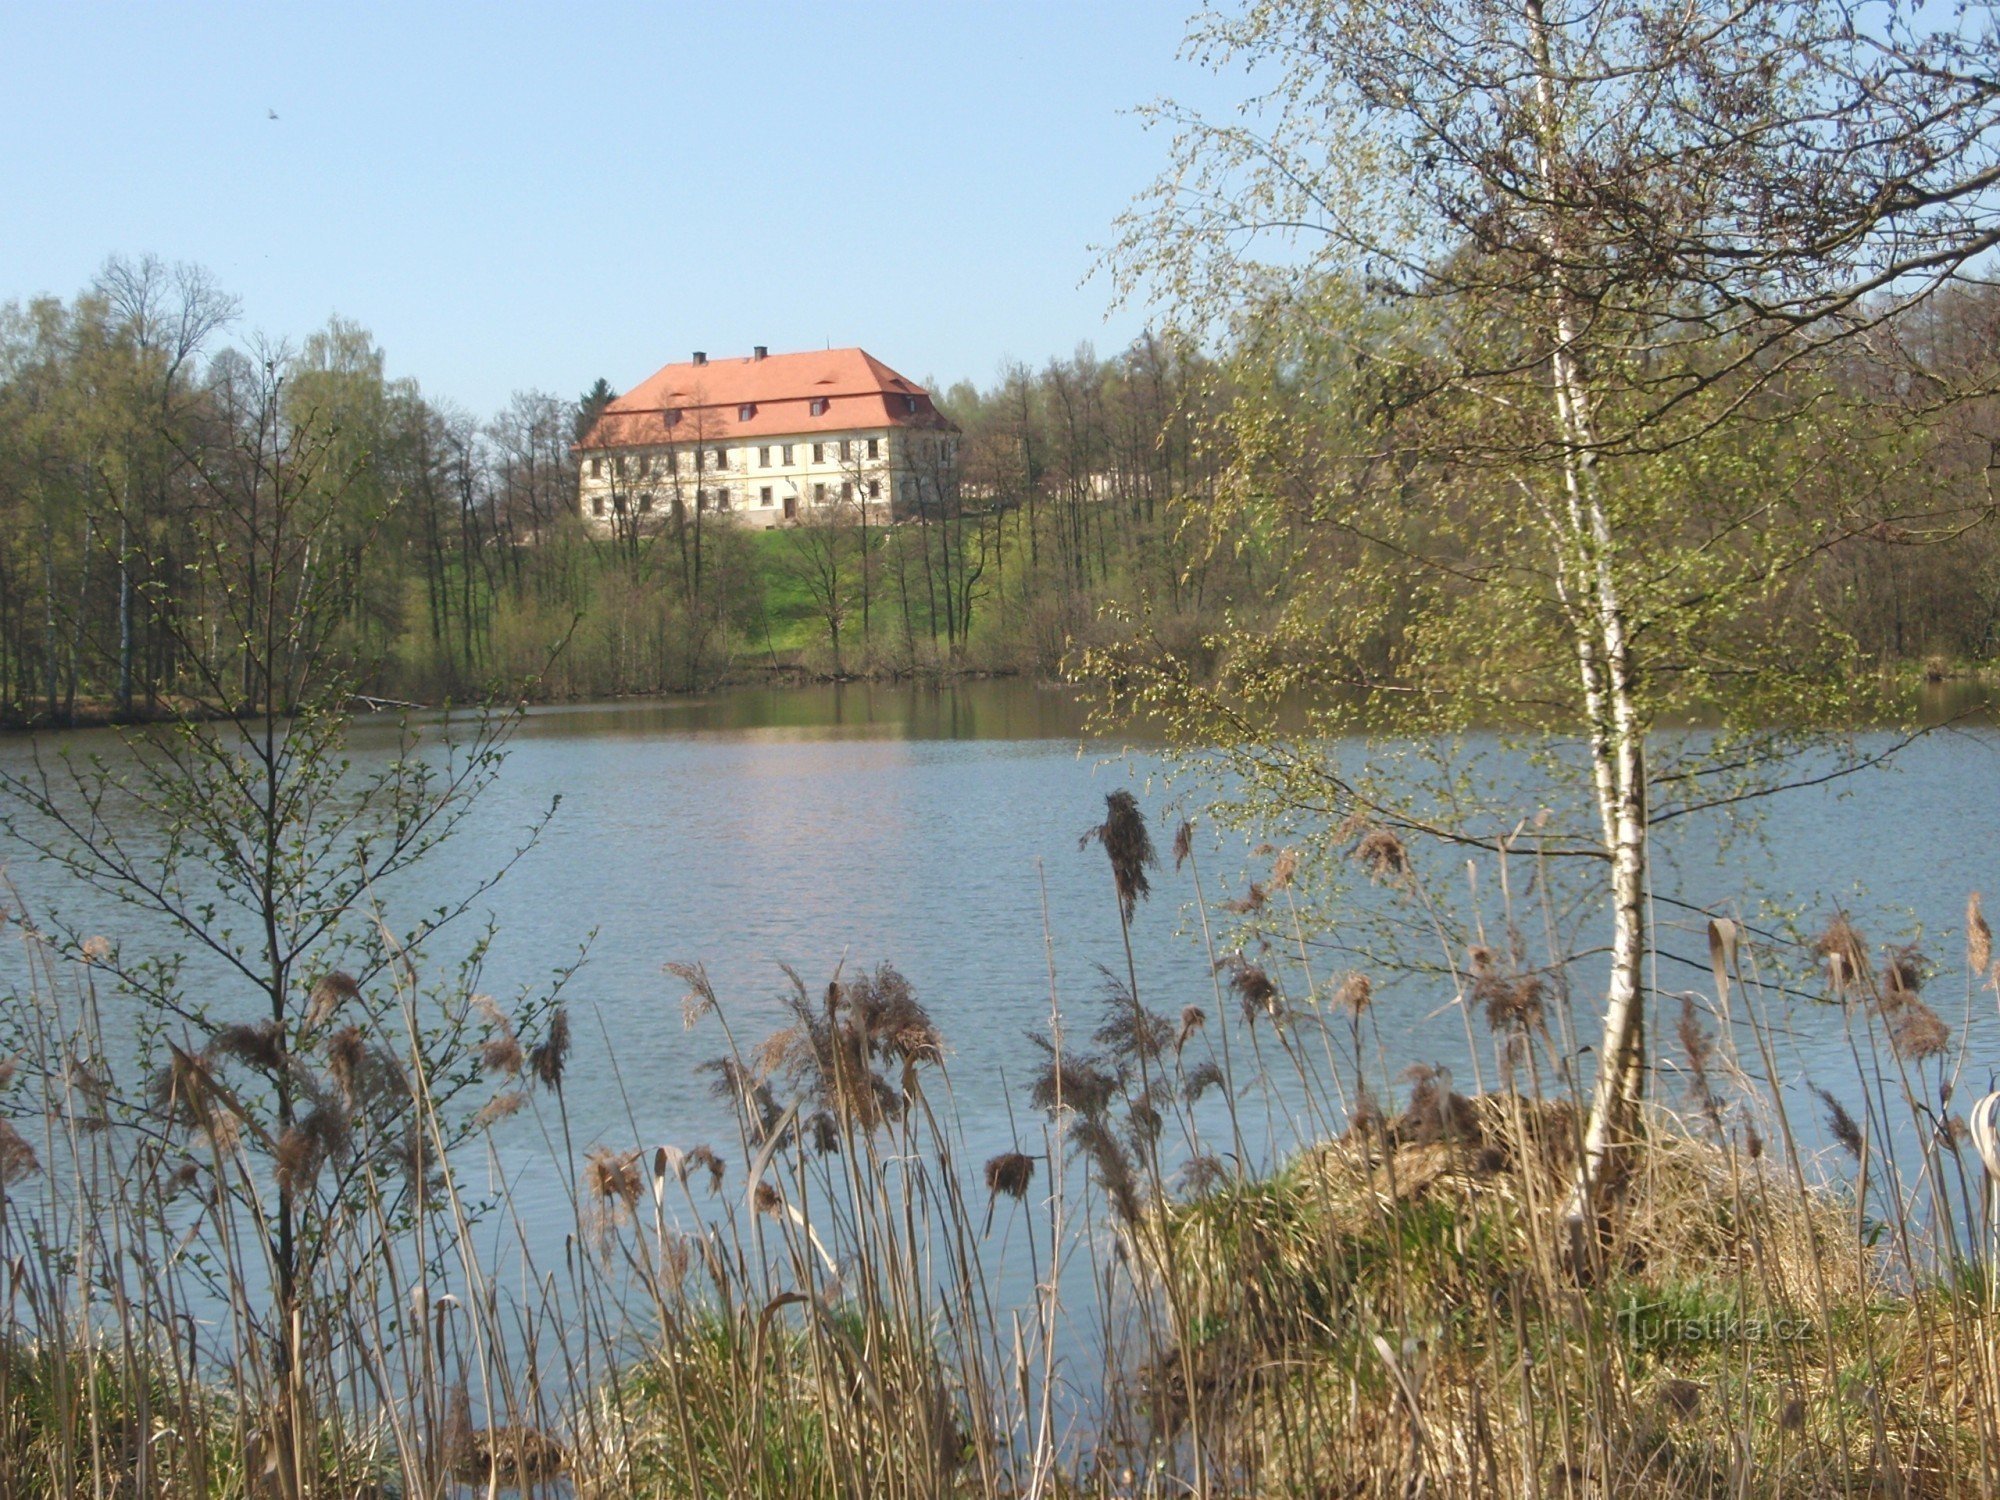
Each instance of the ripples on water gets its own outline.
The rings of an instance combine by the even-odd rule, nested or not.
[[[466,830],[425,867],[420,893],[463,890],[503,861],[524,826],[558,793],[563,805],[542,841],[487,901],[498,934],[483,981],[497,995],[536,987],[588,942],[589,957],[569,994],[577,1038],[568,1097],[578,1151],[599,1138],[619,1146],[732,1140],[735,1132],[697,1067],[721,1049],[714,1030],[685,1031],[667,959],[705,962],[740,1039],[781,1025],[782,962],[816,986],[841,967],[891,961],[905,973],[943,1031],[967,1171],[1029,1130],[1024,1079],[1035,1058],[1023,1034],[1047,1024],[1050,961],[1073,1029],[1095,1024],[1108,968],[1123,974],[1124,955],[1101,851],[1078,851],[1078,834],[1101,818],[1105,792],[1131,786],[1166,844],[1172,827],[1155,750],[1081,743],[1082,715],[1069,696],[1013,682],[940,689],[866,688],[746,691],[672,703],[539,709],[528,716],[501,777]],[[1907,751],[1896,770],[1771,803],[1763,848],[1740,844],[1719,864],[1702,829],[1681,830],[1671,862],[1680,897],[1722,909],[1759,883],[1820,914],[1839,901],[1878,943],[1917,923],[1956,977],[1966,892],[1999,889],[1995,734],[1985,728],[1945,732]],[[1154,1009],[1218,1008],[1184,880],[1163,869],[1133,931],[1140,990]],[[1383,994],[1381,1020],[1392,1072],[1407,1061],[1464,1058],[1464,1025],[1438,984],[1413,984]],[[523,1115],[496,1131],[494,1160],[557,1260],[569,1201],[537,1125]],[[1804,1084],[1853,1082],[1837,1011],[1802,1001],[1784,1016],[1797,1048],[1781,1065],[1800,1120],[1818,1117]],[[1985,1089],[2000,1064],[2000,1033],[1989,992],[1975,1000],[1962,1103]],[[32,902],[53,901],[89,928],[90,905],[17,857],[11,872]],[[1248,850],[1233,842],[1210,854],[1210,899],[1242,886]],[[1662,968],[1661,989],[1709,988],[1697,933],[1681,933],[1692,968]],[[1254,1098],[1244,1106],[1267,1154],[1289,1143]],[[356,758],[387,752],[382,727],[359,725]],[[1954,1024],[1963,1016],[1955,979],[1940,1008]],[[1672,1030],[1663,1009],[1655,1040]]]

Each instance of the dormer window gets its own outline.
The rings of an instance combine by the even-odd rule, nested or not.
[[[829,406],[828,398],[818,397],[811,400],[809,408],[811,416],[817,417],[825,415]]]
[[[739,421],[746,422],[750,421],[756,412],[753,404],[744,404],[739,407]]]
[[[913,395],[904,395],[905,411],[910,414],[914,414],[919,410],[918,398]]]

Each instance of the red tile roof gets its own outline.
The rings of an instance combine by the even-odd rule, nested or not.
[[[858,348],[669,364],[608,405],[578,446],[585,449],[728,441],[741,438],[893,427],[958,431],[932,404],[929,393]],[[826,403],[818,415],[812,411],[816,401]]]

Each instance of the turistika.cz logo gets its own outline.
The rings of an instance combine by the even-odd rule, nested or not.
[[[1802,1341],[1812,1336],[1812,1322],[1803,1318],[1742,1318],[1732,1312],[1718,1311],[1695,1315],[1669,1313],[1663,1303],[1622,1309],[1617,1315],[1624,1336],[1646,1343],[1785,1343]]]

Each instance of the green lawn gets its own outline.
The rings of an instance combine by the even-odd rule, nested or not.
[[[793,544],[777,529],[752,533],[749,538],[756,577],[762,592],[769,633],[769,648],[781,655],[795,655],[823,638],[824,628],[813,600],[791,566]],[[767,643],[760,640],[754,644],[762,648]]]

